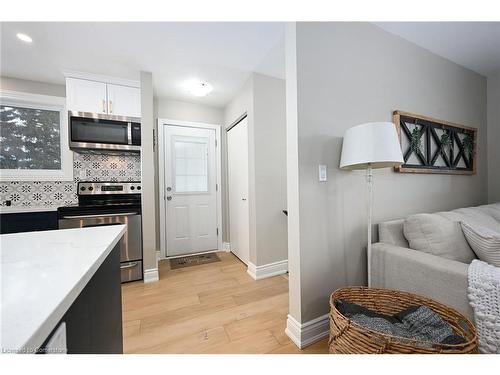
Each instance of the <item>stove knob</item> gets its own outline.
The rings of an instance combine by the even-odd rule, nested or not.
[[[141,190],[141,186],[139,186],[141,185],[137,186],[137,190]]]
[[[89,191],[93,191],[93,187],[91,185],[88,189]]]
[[[135,188],[136,187],[132,186],[131,185],[130,190],[135,190]]]
[[[85,191],[87,189],[83,186],[81,187],[80,188],[81,191]]]

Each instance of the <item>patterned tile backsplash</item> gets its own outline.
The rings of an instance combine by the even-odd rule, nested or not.
[[[56,207],[73,204],[77,203],[76,186],[78,181],[141,181],[140,155],[85,154],[73,152],[74,182],[64,181],[56,181],[42,182],[38,181],[30,182],[0,182],[0,201],[3,206],[6,200],[11,200],[11,207]]]

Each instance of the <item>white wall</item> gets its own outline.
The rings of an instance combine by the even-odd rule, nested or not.
[[[223,109],[215,107],[196,104],[163,98],[156,98],[155,103],[157,110],[157,117],[184,121],[201,122],[205,123],[221,125],[224,118],[224,113]]]
[[[286,207],[286,126],[285,103],[285,81],[280,79],[254,73],[243,87],[240,92],[228,105],[225,110],[225,124],[226,128],[242,115],[247,112],[249,147],[249,198],[250,234],[250,262],[258,266],[288,259],[286,218],[282,212]],[[226,229],[228,225],[228,216],[226,216]]]
[[[21,79],[8,77],[0,77],[0,88],[2,89],[15,91],[26,92],[35,94],[65,97],[66,96],[65,89],[65,85],[60,85],[28,80]]]
[[[153,145],[153,130],[155,126],[155,122],[153,96],[153,88],[152,73],[141,71],[140,75],[141,87],[141,178],[142,192],[141,196],[142,204],[142,224],[143,246],[144,281],[155,281],[158,277],[158,268],[156,255],[157,247],[157,206],[155,198],[157,195],[157,185],[155,176],[156,172],[154,167],[157,153]]]
[[[488,201],[491,203],[496,202],[500,202],[500,148],[498,143],[500,140],[500,71],[493,75],[487,78],[488,120],[488,184]]]
[[[296,139],[288,139],[288,148],[298,147],[296,160],[290,155],[288,169],[298,168],[298,183],[291,195],[296,200],[290,204],[297,208],[290,211],[289,221],[299,233],[289,238],[290,247],[301,260],[293,260],[299,272],[290,271],[290,314],[298,321],[304,323],[329,312],[328,297],[337,287],[366,284],[366,223],[367,192],[363,172],[342,171],[338,168],[343,134],[347,128],[369,121],[391,121],[392,110],[400,109],[479,128],[478,162],[477,175],[470,176],[398,174],[388,169],[375,171],[374,222],[405,217],[415,212],[432,212],[485,203],[487,198],[486,131],[486,83],[485,78],[368,23],[296,23],[296,41],[287,40],[287,64],[296,64],[296,73],[287,67],[288,97],[297,99],[297,108],[287,108],[290,115],[296,111],[297,121],[289,117],[288,129],[290,134],[297,133]],[[328,165],[328,183],[318,183],[318,164]],[[296,54],[289,51],[292,44],[296,49]],[[293,37],[293,33],[288,33],[287,38]]]

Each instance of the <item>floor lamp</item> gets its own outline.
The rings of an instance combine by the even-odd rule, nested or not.
[[[369,197],[368,202],[368,234],[367,257],[368,286],[371,286],[371,254],[372,232],[373,190],[373,169],[398,166],[404,163],[403,157],[398,135],[394,124],[389,122],[373,122],[359,125],[348,129],[345,133],[343,141],[340,168],[347,170],[366,170],[366,179]]]

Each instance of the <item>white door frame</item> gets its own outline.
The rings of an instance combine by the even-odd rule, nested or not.
[[[162,118],[158,118],[157,122],[158,126],[159,174],[159,194],[160,216],[160,254],[161,258],[166,258],[167,239],[166,226],[167,220],[166,197],[165,191],[166,187],[165,163],[166,147],[164,140],[165,130],[165,126],[174,126],[207,129],[211,129],[215,130],[216,149],[215,151],[216,165],[216,195],[217,225],[218,229],[217,246],[219,251],[223,251],[222,238],[223,238],[222,215],[221,173],[221,125],[196,122],[184,121]]]

